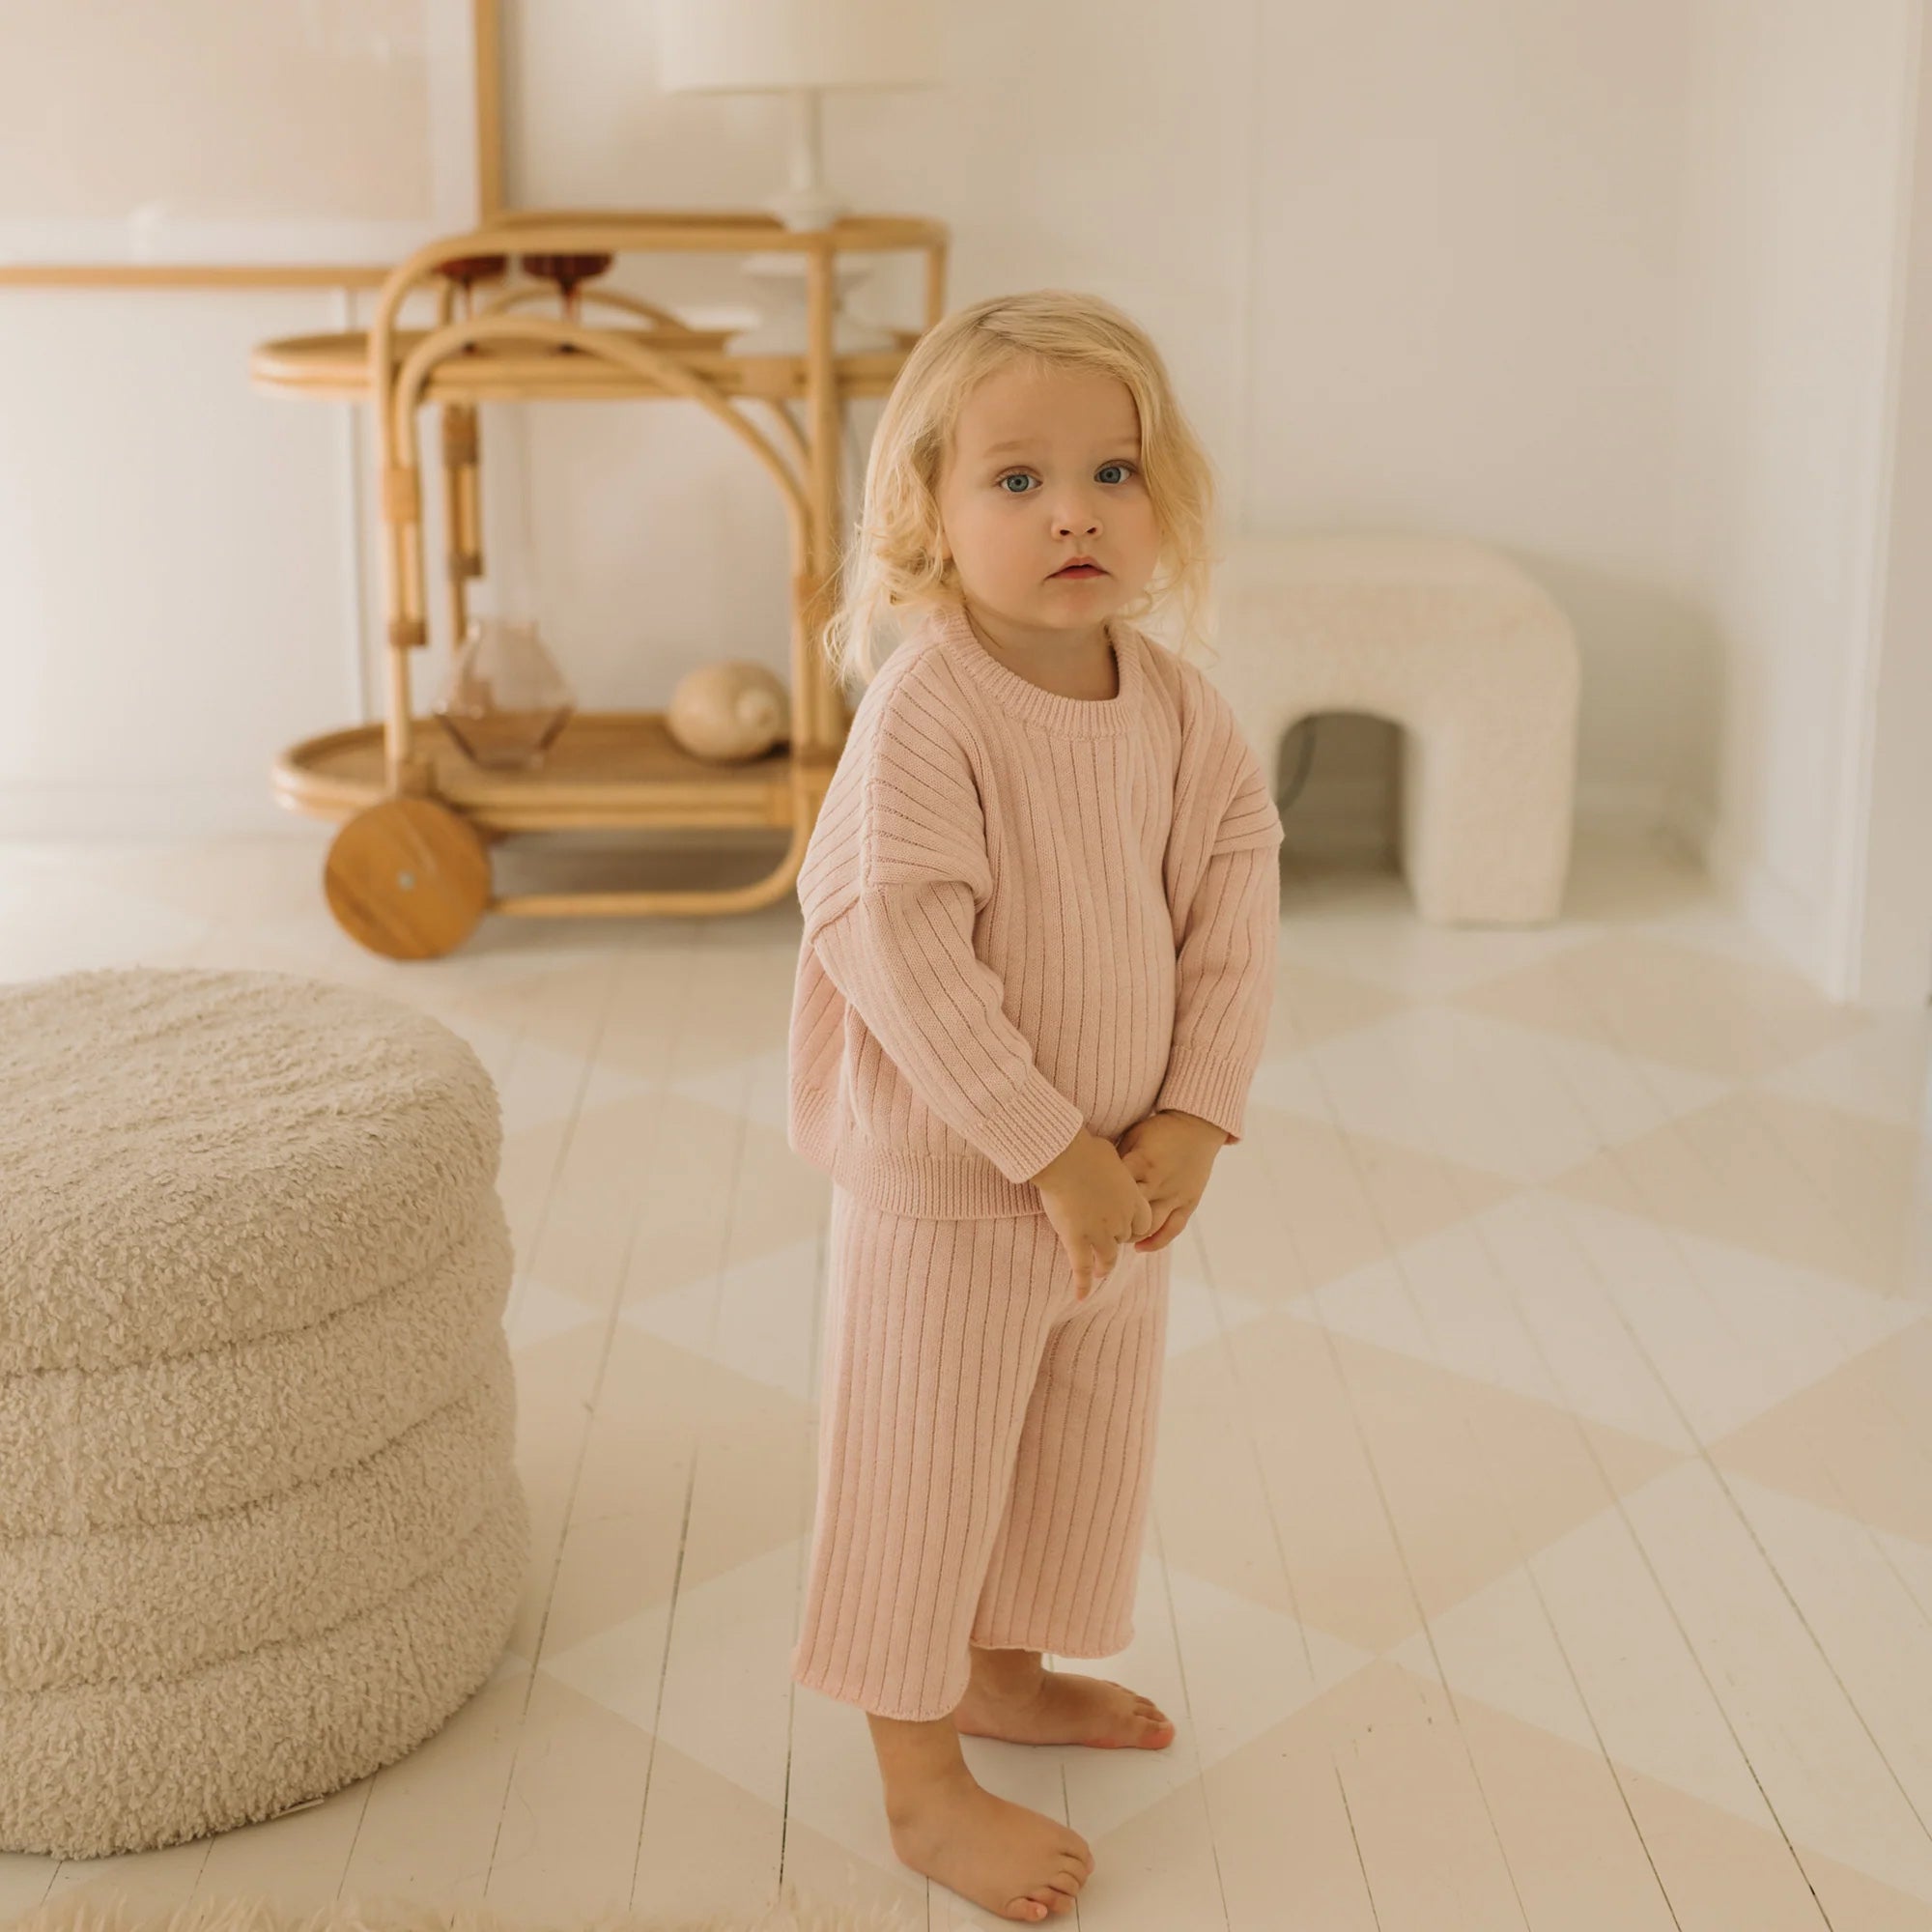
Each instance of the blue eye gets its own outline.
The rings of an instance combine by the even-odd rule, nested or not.
[[[1024,488],[1018,490],[1009,489],[1009,485],[1017,482],[1023,484],[1029,483],[1033,480],[1028,472],[1009,472],[998,479],[996,488],[1012,497],[1032,493]],[[1103,466],[1095,473],[1103,482],[1108,480],[1107,471],[1122,471],[1118,480],[1123,482],[1133,471],[1133,466],[1124,462],[1115,461]]]

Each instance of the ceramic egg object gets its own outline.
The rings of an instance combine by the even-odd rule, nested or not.
[[[745,660],[724,660],[697,667],[681,678],[673,692],[666,717],[667,729],[674,741],[691,755],[715,762],[740,762],[761,757],[789,733],[789,697],[785,687],[767,666]]]

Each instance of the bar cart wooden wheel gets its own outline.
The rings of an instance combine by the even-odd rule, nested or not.
[[[250,360],[256,386],[286,394],[366,400],[374,422],[382,525],[388,697],[383,722],[325,733],[288,748],[274,767],[276,797],[288,809],[341,824],[324,870],[329,910],[357,944],[395,958],[431,958],[463,945],[487,911],[515,916],[720,915],[755,909],[789,895],[850,724],[849,703],[827,668],[820,639],[838,587],[842,413],[847,399],[886,396],[912,347],[942,317],[949,231],[938,221],[896,215],[848,216],[822,230],[792,230],[763,212],[521,212],[419,248],[384,282],[367,330],[261,343]],[[695,758],[668,734],[664,710],[576,713],[534,769],[502,771],[475,765],[436,718],[412,716],[409,653],[428,646],[418,413],[440,406],[448,646],[453,655],[468,629],[468,582],[482,575],[478,404],[494,400],[691,400],[749,447],[781,492],[790,537],[790,733],[770,753],[740,764]],[[517,283],[508,267],[526,258],[613,258],[647,252],[764,253],[805,253],[808,334],[803,354],[732,355],[727,331],[695,328],[671,311],[593,276],[564,290],[560,315],[529,312],[559,299],[556,281]],[[496,893],[489,847],[522,833],[592,829],[773,828],[789,834],[773,868],[746,885],[711,889]],[[892,331],[893,348],[835,355],[833,302],[838,252],[924,254],[924,324]],[[436,299],[435,327],[401,328],[405,300],[426,292]],[[744,405],[760,405],[778,433],[765,434]],[[479,285],[501,278],[507,285],[486,298]]]
[[[333,838],[325,866],[325,894],[330,909],[342,928],[367,949],[397,960],[441,956],[469,939],[489,904],[492,867],[483,837],[459,813],[429,799],[394,797],[357,812]]]

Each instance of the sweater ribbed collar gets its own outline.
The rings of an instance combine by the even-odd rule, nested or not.
[[[1076,737],[1114,736],[1129,729],[1140,702],[1144,668],[1134,626],[1111,617],[1104,620],[1104,629],[1113,646],[1118,669],[1118,689],[1113,698],[1081,699],[1043,690],[993,657],[982,645],[968,619],[962,603],[954,600],[938,608],[931,620],[934,645],[948,653],[1004,710],[1054,732]]]

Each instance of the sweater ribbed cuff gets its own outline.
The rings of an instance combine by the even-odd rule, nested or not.
[[[1156,1100],[1156,1108],[1195,1114],[1220,1127],[1233,1145],[1243,1137],[1246,1097],[1252,1079],[1252,1069],[1217,1057],[1178,1052],[1171,1057],[1168,1071]]]
[[[1070,1144],[1087,1122],[1081,1110],[1035,1067],[1008,1105],[978,1124],[970,1137],[1009,1180],[1028,1181]]]

